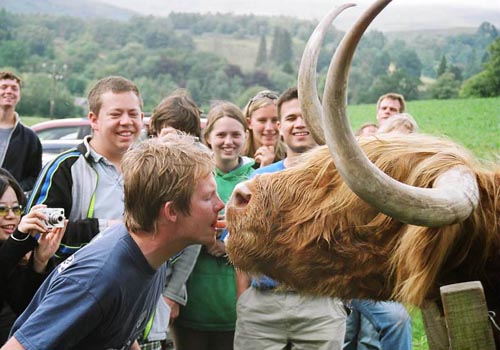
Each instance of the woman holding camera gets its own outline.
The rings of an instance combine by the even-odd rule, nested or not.
[[[5,169],[0,169],[0,283],[1,287],[0,292],[0,345],[6,341],[11,327],[15,319],[27,306],[38,288],[50,271],[52,267],[50,263],[51,258],[58,248],[65,229],[64,227],[48,230],[46,226],[46,215],[40,210],[46,206],[42,205],[35,206],[26,216],[21,218],[22,206],[25,202],[23,191],[15,179]],[[39,235],[38,240],[34,238]]]

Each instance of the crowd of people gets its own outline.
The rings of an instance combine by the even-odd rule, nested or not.
[[[237,184],[260,174],[275,172],[294,166],[300,156],[317,146],[303,118],[297,89],[293,86],[279,95],[271,91],[261,91],[249,100],[243,110],[229,101],[215,101],[208,112],[206,127],[201,131],[201,111],[186,90],[177,90],[159,103],[152,113],[149,128],[149,139],[141,140],[144,113],[140,91],[134,83],[122,77],[112,76],[99,80],[88,93],[89,114],[92,132],[80,145],[62,153],[41,169],[41,143],[31,129],[23,125],[15,108],[21,97],[21,79],[9,72],[0,72],[0,262],[2,283],[0,323],[0,349],[175,349],[179,350],[326,349],[411,349],[411,322],[404,306],[396,303],[303,296],[265,276],[250,276],[234,268],[226,256],[224,207]],[[357,134],[362,137],[386,133],[408,133],[418,131],[415,119],[407,113],[403,96],[387,93],[377,102],[377,123],[364,124]],[[66,218],[62,225],[48,225],[46,208],[62,208]]]

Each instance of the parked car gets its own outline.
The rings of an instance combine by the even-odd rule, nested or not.
[[[50,140],[82,140],[87,135],[91,134],[91,128],[89,118],[68,118],[66,119],[57,119],[46,121],[33,125],[32,128],[36,133],[41,141]]]
[[[85,136],[91,134],[90,120],[87,118],[68,118],[64,119],[58,119],[50,120],[35,124],[31,127],[37,134],[41,142],[43,151],[42,156],[42,163],[45,164],[54,158],[58,154],[79,144]],[[144,128],[146,129],[149,123],[150,118],[149,116],[144,118]],[[206,118],[202,118],[201,122],[202,130],[206,124]]]
[[[83,141],[81,140],[71,139],[65,140],[67,139],[60,139],[56,140],[41,140],[42,148],[42,164],[44,165],[53,159],[59,154],[73,147],[75,147]]]

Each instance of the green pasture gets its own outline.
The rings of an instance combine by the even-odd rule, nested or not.
[[[411,101],[407,103],[407,111],[414,116],[422,132],[438,135],[446,136],[462,144],[471,150],[481,159],[494,160],[500,160],[500,97],[496,98],[475,99],[435,100]],[[354,105],[348,107],[348,113],[354,130],[365,122],[375,121],[376,107],[373,103],[369,105]],[[413,350],[426,350],[428,347],[420,311],[414,308],[411,312],[413,327]],[[47,119],[38,117],[21,117],[28,126]]]
[[[22,122],[26,125],[31,126],[40,122],[46,121],[50,119],[46,118],[38,117],[31,117],[21,116],[21,118]]]
[[[461,144],[473,151],[475,155],[482,159],[497,160],[500,153],[500,97],[494,98],[457,99],[449,100],[433,100],[411,101],[407,102],[407,111],[414,117],[418,124],[421,132],[448,137]],[[365,122],[375,121],[376,110],[375,105],[357,105],[348,107],[348,114],[355,129]]]

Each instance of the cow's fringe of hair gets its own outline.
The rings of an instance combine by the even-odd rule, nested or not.
[[[463,223],[437,228],[430,228],[406,225],[387,217],[358,198],[347,186],[336,171],[326,148],[318,151],[316,157],[303,156],[301,166],[287,170],[290,182],[280,183],[278,177],[270,188],[285,186],[291,203],[285,204],[281,208],[294,207],[294,202],[311,203],[311,208],[293,212],[294,216],[284,214],[280,227],[296,226],[295,234],[276,238],[286,245],[293,241],[293,245],[299,249],[322,241],[331,244],[338,243],[337,248],[343,244],[348,251],[358,235],[370,235],[371,243],[389,258],[390,268],[389,280],[394,283],[393,298],[419,306],[435,292],[432,288],[438,280],[446,280],[446,273],[467,260],[466,266],[471,271],[481,271],[491,251],[498,248],[498,207],[500,171],[486,169],[476,162],[469,152],[450,140],[421,135],[389,136],[362,139],[360,143],[368,157],[383,171],[399,181],[418,187],[432,187],[433,182],[443,173],[454,166],[463,165],[473,170],[477,177],[481,194],[480,204],[471,217]],[[320,190],[304,193],[304,181]],[[374,269],[381,267],[368,267]]]
[[[375,161],[376,165],[393,177],[408,184],[420,187],[431,187],[435,180],[444,172],[457,165],[465,165],[476,174],[480,192],[480,202],[477,208],[467,220],[461,223],[437,228],[431,228],[409,225],[404,225],[400,232],[402,236],[397,245],[391,259],[391,268],[395,281],[394,298],[421,307],[427,297],[437,298],[438,290],[430,290],[438,281],[446,281],[449,277],[445,275],[458,266],[466,266],[469,271],[462,270],[463,275],[480,275],[492,250],[498,249],[498,211],[499,185],[496,177],[500,172],[487,170],[473,158],[469,152],[456,144],[445,139],[431,138],[424,135],[415,135],[410,141],[398,142],[399,138],[389,139],[390,146],[384,153],[376,152],[381,157]],[[366,145],[364,150],[370,155],[371,148]],[[401,166],[402,162],[411,164]]]

